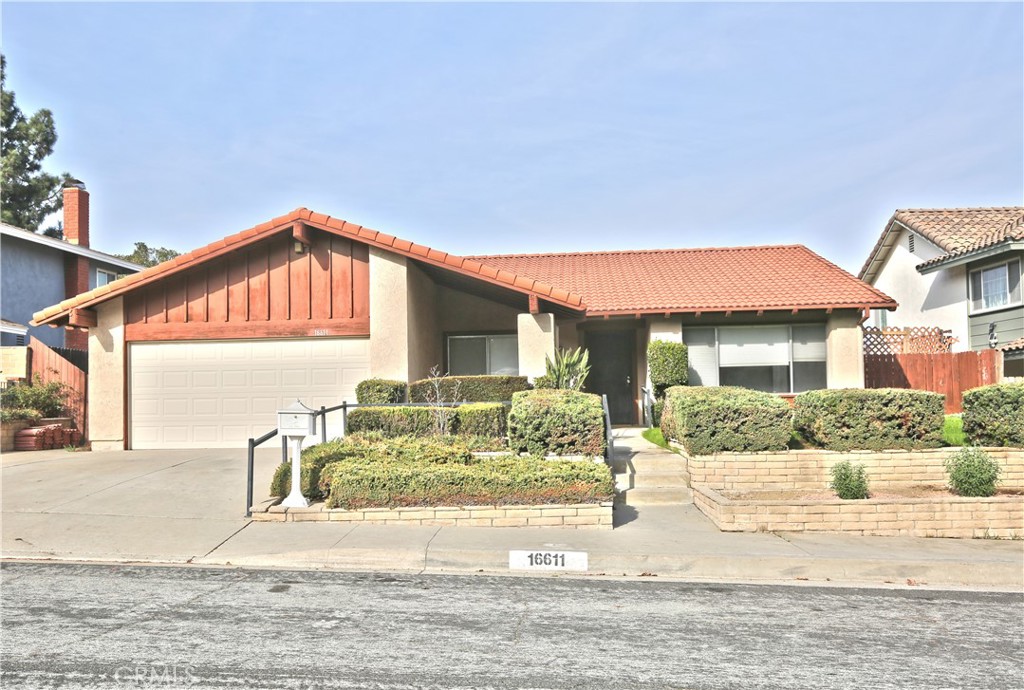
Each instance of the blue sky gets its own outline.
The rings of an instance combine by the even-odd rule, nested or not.
[[[979,4],[29,4],[4,2],[1,31],[10,87],[26,113],[45,106],[54,111],[60,139],[47,167],[71,172],[86,182],[91,193],[93,247],[124,252],[137,240],[186,251],[302,206],[459,254],[803,243],[855,273],[894,209],[903,207],[1021,205],[1024,199],[1024,8],[1021,3]]]

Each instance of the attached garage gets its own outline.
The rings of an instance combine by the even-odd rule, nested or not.
[[[276,411],[298,399],[314,408],[337,405],[342,400],[354,402],[357,382],[369,377],[369,338],[290,339],[175,342],[138,342],[129,344],[129,443],[133,449],[182,448],[243,448],[248,438],[257,437],[274,428]],[[328,438],[341,434],[341,414],[328,415]]]

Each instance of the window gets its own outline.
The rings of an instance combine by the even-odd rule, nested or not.
[[[518,375],[518,335],[471,335],[469,336],[449,336],[447,341],[448,355],[448,372],[453,375],[480,375],[484,374],[501,375]]]
[[[118,276],[116,273],[110,272],[103,269],[97,269],[97,274],[96,287],[100,287],[108,284],[116,280]]]
[[[970,273],[970,290],[971,312],[977,312],[996,309],[1021,303],[1020,263],[1017,259],[1009,262],[976,270]]]
[[[773,393],[793,393],[827,387],[825,329],[823,324],[808,325],[701,328],[684,328],[684,342],[688,345],[690,385],[725,385],[740,386]]]

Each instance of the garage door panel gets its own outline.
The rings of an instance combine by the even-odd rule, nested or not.
[[[276,426],[276,411],[298,399],[314,408],[339,404],[342,400],[355,401],[355,385],[370,375],[368,338],[347,339],[136,343],[130,345],[130,444],[134,448],[244,447],[248,438],[264,434]],[[328,437],[340,435],[341,413],[328,417]]]

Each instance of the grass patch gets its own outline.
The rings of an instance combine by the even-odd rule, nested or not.
[[[642,437],[652,443],[662,448],[669,450],[674,450],[669,444],[665,438],[660,428],[655,427],[644,430],[642,433]]]
[[[945,445],[950,446],[964,446],[966,442],[966,436],[963,430],[963,419],[961,415],[953,414],[945,415],[942,434]]]

